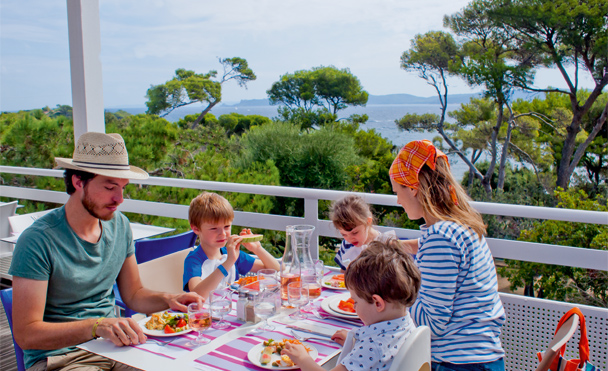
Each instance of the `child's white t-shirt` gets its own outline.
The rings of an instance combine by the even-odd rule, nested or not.
[[[405,316],[392,320],[380,322],[367,326],[356,329],[350,331],[348,341],[351,333],[354,343],[348,344],[345,341],[343,352],[349,352],[338,361],[348,370],[389,370],[392,364],[393,358],[398,352],[401,346],[416,327],[408,311]],[[352,349],[348,351],[347,347],[352,344]]]
[[[369,245],[356,246],[351,244],[347,242],[343,239],[340,247],[336,253],[334,260],[342,270],[346,270],[350,262],[357,258],[361,253]],[[396,238],[396,234],[394,230],[383,233],[379,233],[377,237],[373,240],[376,241],[385,242],[391,238]]]

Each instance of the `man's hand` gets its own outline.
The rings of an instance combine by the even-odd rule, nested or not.
[[[332,340],[339,344],[343,346],[347,336],[348,332],[347,330],[338,330],[332,335],[331,340]]]
[[[201,304],[206,300],[201,296],[194,292],[185,293],[171,296],[168,303],[169,307],[174,311],[187,312],[187,306],[191,303],[196,303]]]
[[[147,338],[138,324],[131,318],[104,318],[98,325],[95,334],[111,341],[117,346],[122,346],[135,344],[141,344],[146,342]]]

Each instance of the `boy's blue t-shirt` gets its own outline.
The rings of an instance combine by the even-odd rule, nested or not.
[[[201,277],[201,271],[203,263],[209,259],[200,245],[193,250],[193,251],[189,253],[184,262],[183,287],[184,291],[189,292],[188,283],[191,278],[196,277]],[[251,270],[256,259],[243,251],[239,251],[239,256],[234,266],[237,280],[242,275],[246,274]],[[227,254],[226,248],[222,247],[219,251],[223,254]]]

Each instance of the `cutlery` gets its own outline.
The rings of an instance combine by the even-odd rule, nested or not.
[[[147,341],[151,341],[156,342],[158,346],[166,346],[166,345],[171,343],[177,339],[173,339],[168,341],[161,341],[156,339],[150,338],[148,338]]]
[[[313,339],[327,341],[333,341],[333,340],[325,338],[310,336],[302,336],[298,334],[292,329],[291,332],[293,334],[294,338],[302,342],[304,341],[308,341],[309,339]]]
[[[299,327],[291,325],[286,326],[291,329],[294,329],[298,331],[310,333],[318,335],[329,338],[331,338],[331,336],[321,332],[319,332],[312,330]]]
[[[347,324],[354,325],[359,327],[362,326],[362,322],[359,320],[355,320],[345,319],[338,317],[333,316],[319,313],[318,311],[313,311],[313,313],[317,318],[322,319],[328,319],[333,320]]]

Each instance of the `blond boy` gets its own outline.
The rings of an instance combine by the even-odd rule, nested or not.
[[[255,258],[240,250],[241,241],[243,237],[231,234],[231,230],[234,213],[232,206],[225,198],[215,193],[204,192],[192,200],[189,209],[189,220],[192,230],[198,235],[200,243],[185,259],[183,280],[184,290],[198,293],[204,297],[208,297],[209,293],[219,287],[224,287],[250,271],[255,272],[263,268],[280,269],[278,261],[263,248],[260,242],[247,243],[241,244],[258,257]],[[240,234],[251,234],[250,229],[243,229]]]

